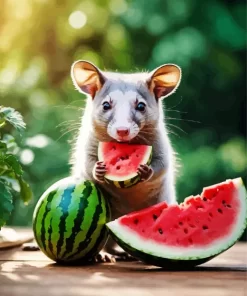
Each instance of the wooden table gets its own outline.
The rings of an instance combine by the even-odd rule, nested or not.
[[[80,295],[91,296],[152,296],[150,295],[161,296],[171,295],[180,296],[242,296],[247,295],[247,244],[243,243],[238,243],[229,250],[216,258],[192,271],[165,271],[159,268],[145,265],[139,262],[107,264],[101,264],[83,267],[63,267],[55,264],[40,252],[30,252],[22,251],[21,248],[0,251],[0,296],[47,296],[51,295],[66,296]]]

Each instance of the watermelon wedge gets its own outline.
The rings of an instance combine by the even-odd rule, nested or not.
[[[100,142],[98,148],[98,157],[99,161],[103,161],[106,165],[107,171],[105,178],[106,182],[115,186],[119,188],[125,188],[130,187],[138,183],[141,177],[137,173],[137,169],[140,164],[150,164],[152,155],[152,147],[144,145],[134,145],[125,143],[107,142]]]
[[[169,268],[184,268],[192,267],[206,262],[228,249],[235,244],[242,234],[246,226],[247,218],[247,200],[246,191],[241,178],[237,178],[204,188],[201,195],[187,197],[180,205],[168,205],[164,202],[158,204],[137,212],[134,212],[108,223],[107,226],[113,237],[121,247],[133,256],[147,263],[158,266]]]

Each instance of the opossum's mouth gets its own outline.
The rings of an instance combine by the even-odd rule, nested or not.
[[[112,142],[125,143],[132,143],[137,138],[136,136],[131,138],[121,138],[113,137],[110,135],[109,135],[111,139]]]
[[[114,139],[118,142],[127,143],[133,140],[136,136],[132,137],[117,137]]]
[[[139,133],[133,137],[126,138],[122,138],[114,137],[110,136],[112,140],[110,141],[121,143],[134,144],[138,144],[149,145],[149,141],[143,137],[139,137],[138,135]]]
[[[118,142],[124,142],[124,143],[132,141],[137,137],[138,133],[134,132],[136,133],[129,133],[131,134],[124,136],[120,136],[116,134],[118,133],[110,131],[109,133],[108,131],[108,135],[113,139]]]

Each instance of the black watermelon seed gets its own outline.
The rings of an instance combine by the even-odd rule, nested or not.
[[[157,220],[158,216],[154,214],[153,215],[153,220]]]
[[[223,213],[222,208],[221,210],[219,207],[218,212],[222,214]]]

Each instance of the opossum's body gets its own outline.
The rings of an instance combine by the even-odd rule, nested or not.
[[[74,84],[79,91],[89,94],[84,112],[78,137],[73,150],[72,161],[72,175],[97,182],[109,200],[111,206],[112,220],[132,211],[141,209],[164,200],[171,204],[176,202],[174,178],[175,170],[175,156],[166,130],[160,97],[169,95],[176,89],[180,82],[181,76],[180,68],[174,65],[166,65],[157,69],[153,73],[129,74],[119,74],[102,72],[92,64],[82,61],[77,61],[72,68],[72,76]],[[140,168],[139,172],[144,181],[132,187],[123,189],[114,187],[103,182],[103,177],[105,169],[103,164],[98,164],[97,150],[99,141],[121,141],[139,144],[147,144],[153,147],[152,161],[149,167]],[[113,252],[108,246],[107,251]]]

